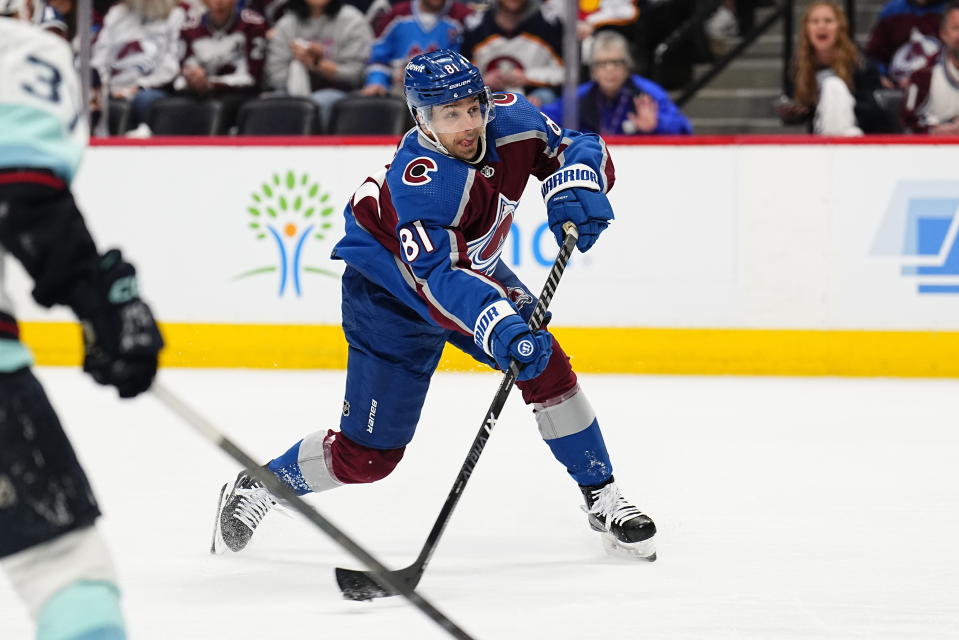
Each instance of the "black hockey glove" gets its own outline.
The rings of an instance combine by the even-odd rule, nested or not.
[[[73,306],[82,324],[85,352],[83,370],[91,375],[96,382],[116,387],[121,398],[133,397],[149,388],[157,372],[158,354],[163,346],[163,341],[150,309],[139,297],[135,268],[124,260],[119,250],[111,249],[99,258],[93,284],[82,291]]]

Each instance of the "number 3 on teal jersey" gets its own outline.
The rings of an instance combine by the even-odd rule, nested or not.
[[[37,66],[35,80],[30,83],[22,83],[21,87],[27,92],[41,99],[56,103],[60,102],[61,98],[60,89],[62,85],[62,76],[59,70],[51,64],[30,54],[26,59],[28,63]]]

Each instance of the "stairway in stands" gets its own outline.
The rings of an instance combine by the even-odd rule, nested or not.
[[[696,134],[766,134],[805,133],[805,127],[783,125],[773,111],[773,103],[782,94],[782,57],[783,31],[782,22],[778,21],[748,48],[721,73],[695,95],[682,109],[689,118]],[[856,41],[861,47],[865,44],[868,34],[883,4],[883,0],[857,0],[855,21]],[[802,14],[809,2],[799,0],[795,4],[794,31],[798,29]],[[757,10],[756,23],[760,23],[771,9],[761,7]],[[697,66],[697,74],[705,73],[709,65]]]

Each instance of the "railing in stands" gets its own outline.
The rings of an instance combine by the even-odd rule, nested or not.
[[[782,18],[782,90],[784,95],[792,95],[791,63],[793,56],[794,22],[795,0],[783,0],[732,49],[713,63],[712,67],[684,88],[675,103],[681,107],[689,101],[776,23]],[[694,29],[700,29],[705,21],[721,3],[722,1],[708,0],[684,23],[658,45],[654,54],[654,65],[660,66],[670,53],[683,43]],[[844,0],[850,35],[855,35],[855,20],[856,4],[855,0]]]

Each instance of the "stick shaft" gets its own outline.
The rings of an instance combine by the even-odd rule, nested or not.
[[[300,513],[342,547],[365,565],[386,586],[405,597],[428,617],[458,640],[473,640],[470,636],[428,601],[417,593],[404,581],[394,579],[391,571],[279,480],[270,472],[256,463],[253,459],[231,441],[208,420],[198,413],[175,394],[158,381],[154,381],[151,390],[157,399],[205,438],[239,463],[254,477],[261,482],[276,497],[285,501],[287,505]]]
[[[449,494],[414,564],[420,575],[425,570],[473,471],[515,383],[518,372],[518,365],[514,362],[506,373],[487,412]],[[576,227],[568,222],[564,227],[565,235],[563,244],[551,269],[528,324],[533,331],[540,327],[563,274],[578,238]]]

